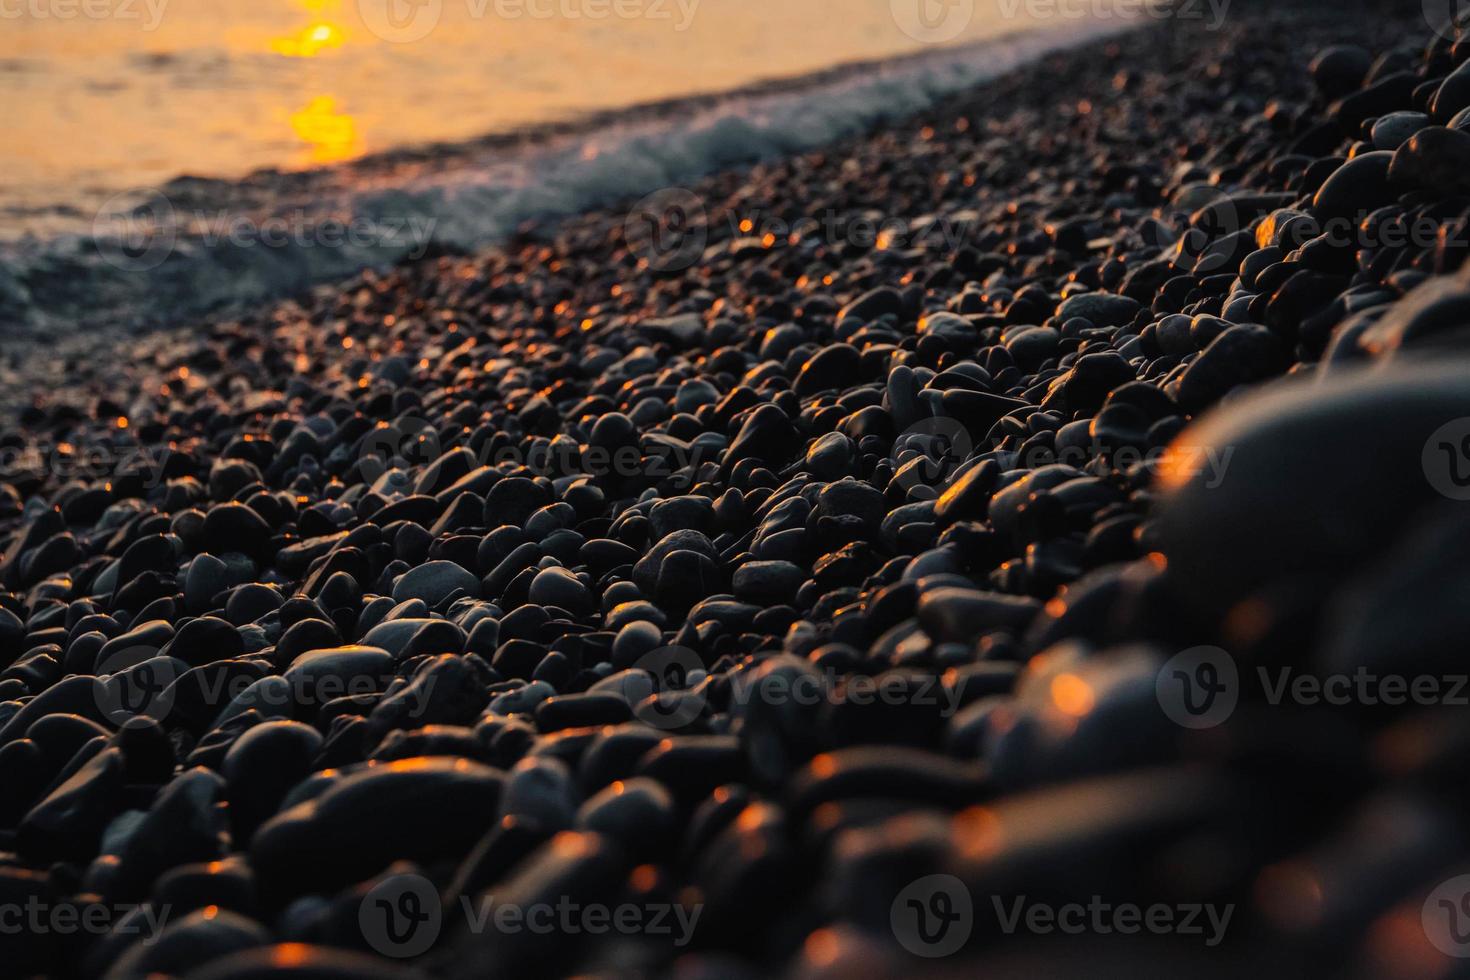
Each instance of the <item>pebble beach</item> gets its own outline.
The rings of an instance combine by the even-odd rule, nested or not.
[[[1470,670],[1466,657],[1470,472],[1470,35],[1411,4],[1238,4],[1221,18],[1163,17],[1036,61],[869,132],[523,230],[488,250],[443,249],[236,314],[16,342],[0,359],[0,961],[13,977],[300,978],[1096,976],[1470,977]]]

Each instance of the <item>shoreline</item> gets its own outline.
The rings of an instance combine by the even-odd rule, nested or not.
[[[390,151],[329,168],[299,172],[259,171],[237,181],[182,176],[154,190],[115,195],[86,233],[0,245],[0,286],[10,298],[8,317],[19,311],[32,330],[103,327],[115,322],[181,321],[193,316],[224,313],[428,253],[467,252],[494,245],[528,225],[550,226],[561,218],[730,169],[814,148],[903,116],[1015,64],[1130,28],[1111,20],[1017,31],[979,42],[838,66],[806,76],[752,84],[735,90],[638,105],[463,142]]]

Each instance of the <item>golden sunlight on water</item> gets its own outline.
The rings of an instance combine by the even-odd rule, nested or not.
[[[540,0],[134,0],[131,19],[28,17],[6,20],[0,35],[0,97],[7,107],[8,139],[0,142],[0,204],[47,205],[84,194],[156,185],[182,174],[234,178],[262,168],[292,169],[330,164],[397,147],[454,141],[633,104],[729,89],[762,79],[803,74],[846,61],[889,57],[925,47],[897,25],[888,0]],[[954,42],[1026,29],[1033,23],[977,15]],[[423,35],[397,34],[399,21],[379,10],[385,4],[434,17]],[[612,16],[613,10],[632,10],[639,16]]]
[[[338,26],[329,23],[319,22],[310,25],[294,34],[272,40],[271,50],[288,57],[314,57],[326,50],[330,50],[340,47],[343,42],[343,32]]]
[[[314,165],[323,165],[349,160],[362,154],[364,145],[355,118],[342,111],[336,98],[330,95],[317,95],[288,116],[291,129],[308,147],[304,154],[304,161]],[[347,33],[340,24],[319,17],[340,15],[341,0],[299,0],[304,12],[312,17],[312,22],[292,33],[271,39],[269,50],[289,58],[313,58],[342,47]]]
[[[328,94],[312,98],[304,107],[290,115],[290,124],[296,135],[309,145],[308,158],[312,164],[326,164],[348,160],[361,155],[363,144],[353,117],[339,110],[337,100]]]

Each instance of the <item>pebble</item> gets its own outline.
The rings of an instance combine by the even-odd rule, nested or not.
[[[1426,443],[1445,421],[1456,418],[1467,394],[1466,376],[1453,365],[1339,374],[1318,386],[1285,385],[1240,403],[1190,432],[1192,449],[1167,468],[1159,527],[1165,556],[1188,587],[1184,594],[1204,607],[1220,610],[1289,578],[1328,584],[1381,555],[1413,518],[1442,498],[1427,477],[1423,460]],[[1366,458],[1375,461],[1370,471],[1360,465]],[[1228,464],[1221,466],[1226,449],[1231,451]]]
[[[408,571],[393,584],[392,597],[396,603],[418,598],[431,607],[437,606],[446,599],[457,592],[474,597],[478,597],[480,585],[479,579],[472,573],[452,562],[446,561],[431,561]]]
[[[268,895],[293,896],[360,881],[398,859],[423,861],[461,855],[476,841],[497,811],[504,773],[464,759],[422,758],[387,763],[341,777],[314,799],[285,809],[266,822],[251,839],[249,857],[264,890]]]
[[[555,606],[576,614],[584,614],[593,608],[594,598],[583,583],[572,573],[564,568],[547,568],[537,573],[530,586],[528,597],[531,602],[541,606]]]
[[[759,604],[772,605],[793,602],[798,591],[808,574],[797,565],[783,561],[759,561],[745,564],[736,570],[733,577],[733,585],[736,596],[743,600]]]

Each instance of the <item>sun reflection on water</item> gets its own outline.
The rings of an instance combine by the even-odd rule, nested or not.
[[[325,51],[341,47],[344,41],[344,32],[334,24],[322,21],[312,24],[294,34],[272,39],[271,48],[274,52],[288,57],[309,58],[314,57]]]
[[[290,124],[298,138],[309,144],[307,158],[312,164],[327,164],[351,159],[363,153],[363,142],[355,120],[350,114],[340,111],[337,100],[331,95],[322,95],[311,99],[305,106],[290,115]]]

